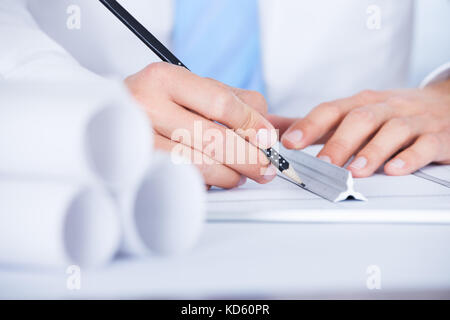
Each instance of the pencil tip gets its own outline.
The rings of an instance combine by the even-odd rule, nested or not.
[[[298,184],[303,187],[305,187],[305,185],[296,172],[292,167],[291,165],[288,169],[283,171],[283,175],[284,174],[292,180]]]

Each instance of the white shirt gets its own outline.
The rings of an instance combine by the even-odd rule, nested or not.
[[[266,81],[269,104],[272,112],[290,116],[302,116],[321,102],[352,95],[363,89],[379,90],[407,86],[413,21],[413,1],[374,0],[369,3],[361,0],[321,0],[309,1],[287,0],[260,0],[264,77]],[[96,0],[0,0],[0,75],[6,79],[64,79],[103,76],[125,77],[140,70],[148,64],[158,60],[143,44]],[[119,1],[163,42],[170,46],[173,10],[172,1],[150,0],[124,0]],[[80,29],[69,29],[67,24],[74,12],[73,8],[80,8]]]

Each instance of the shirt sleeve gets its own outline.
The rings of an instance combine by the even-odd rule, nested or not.
[[[0,0],[0,78],[7,80],[38,80],[42,81],[49,80],[90,80],[101,79],[99,76],[83,67],[66,51],[58,44],[46,35],[39,27],[27,9],[27,0]]]
[[[450,79],[450,62],[448,62],[443,65],[439,67],[429,74],[422,82],[419,88],[423,88],[432,84],[433,84],[445,81]]]

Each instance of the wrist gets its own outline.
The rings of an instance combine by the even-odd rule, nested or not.
[[[450,95],[450,79],[449,79],[439,82],[432,83],[424,88],[426,90],[431,90],[440,94],[445,95]]]

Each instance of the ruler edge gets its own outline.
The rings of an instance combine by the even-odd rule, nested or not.
[[[312,168],[308,166],[303,164],[299,160],[291,158],[291,154],[298,154],[302,157],[306,157],[311,159],[315,163],[319,163],[323,166],[327,166],[332,169],[336,171],[345,171],[347,176],[346,175],[346,180],[343,184],[347,188],[343,191],[338,184],[330,186],[339,191],[338,196],[333,199],[329,199],[332,197],[326,197],[318,192],[311,189],[307,186],[303,187],[297,184],[293,181],[287,178],[285,179],[291,182],[303,189],[317,195],[322,198],[331,202],[336,203],[349,200],[352,196],[355,200],[362,201],[369,201],[363,194],[359,192],[354,189],[354,179],[351,172],[346,169],[324,161],[301,150],[290,150],[283,147],[281,153],[284,154],[289,163],[294,163],[298,166],[308,168],[309,170],[313,170],[328,178],[331,181],[340,181],[334,177],[321,172],[316,168]],[[322,184],[329,185],[319,180],[315,180]]]

